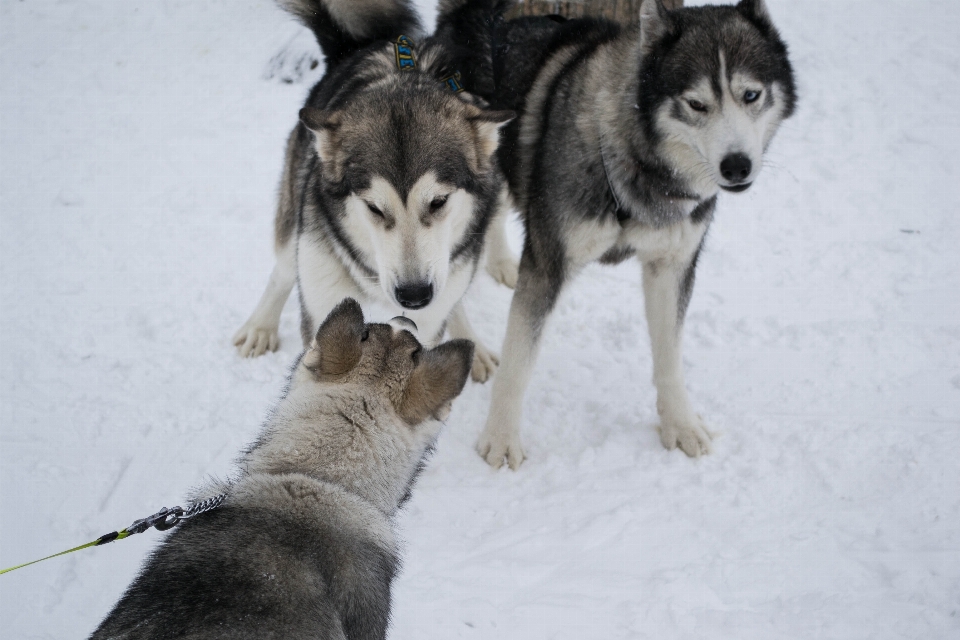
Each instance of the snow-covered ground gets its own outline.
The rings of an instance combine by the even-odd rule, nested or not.
[[[773,144],[765,174],[746,195],[722,195],[687,321],[685,357],[692,400],[721,436],[713,455],[696,461],[660,447],[637,265],[590,268],[567,292],[552,319],[525,405],[526,462],[518,472],[490,470],[472,450],[487,413],[490,386],[468,385],[399,526],[406,541],[405,569],[395,584],[394,638],[960,638],[960,162],[960,3],[767,0],[792,53],[802,101]],[[208,474],[226,475],[236,452],[254,437],[299,346],[296,304],[284,312],[279,353],[241,361],[228,340],[258,299],[272,264],[270,232],[283,143],[309,85],[265,79],[269,62],[301,29],[268,1],[0,1],[0,568],[91,540],[181,499]],[[154,532],[59,558],[0,577],[0,636],[7,638],[81,638],[92,630],[134,575],[143,556],[163,534]],[[502,341],[510,292],[481,276],[467,308],[488,345]]]

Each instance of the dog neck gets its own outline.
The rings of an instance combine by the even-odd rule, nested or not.
[[[337,385],[327,394],[318,394],[313,390],[299,394],[294,389],[278,404],[258,440],[240,461],[244,473],[273,475],[296,473],[336,486],[365,500],[387,515],[391,515],[396,511],[419,461],[413,450],[417,445],[409,428],[393,429],[381,427],[384,420],[400,421],[393,409],[375,395]]]

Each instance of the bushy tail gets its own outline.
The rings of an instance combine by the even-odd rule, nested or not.
[[[276,0],[280,6],[301,20],[315,35],[326,59],[328,68],[338,63],[355,51],[377,41],[394,39],[401,34],[416,38],[423,33],[420,19],[410,0]]]
[[[493,95],[495,88],[493,69],[493,54],[496,26],[508,9],[515,4],[515,0],[440,0],[438,8],[437,26],[434,38],[442,42],[449,49],[456,52],[465,87],[473,93],[487,99]]]

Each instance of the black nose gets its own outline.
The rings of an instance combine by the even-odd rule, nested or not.
[[[395,287],[395,296],[400,305],[409,309],[419,309],[428,305],[432,299],[433,293],[433,287],[431,283],[422,283],[407,284]]]
[[[720,171],[723,178],[730,182],[737,183],[745,181],[749,177],[752,167],[751,159],[742,153],[735,153],[727,156],[723,159],[720,165]]]

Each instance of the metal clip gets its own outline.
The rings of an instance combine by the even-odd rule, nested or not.
[[[164,508],[149,517],[137,520],[126,529],[129,535],[141,533],[154,526],[158,531],[165,531],[178,524],[185,510],[178,506],[170,509]]]

